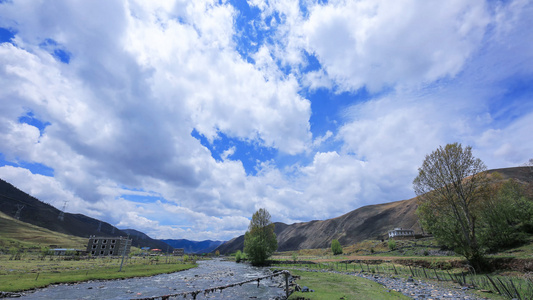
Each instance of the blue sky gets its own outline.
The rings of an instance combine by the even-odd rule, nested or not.
[[[424,156],[443,144],[457,142],[472,146],[475,154],[490,168],[520,166],[533,157],[533,55],[533,4],[529,1],[374,1],[282,1],[278,0],[220,1],[122,1],[63,1],[0,1],[0,173],[0,177],[38,198],[61,209],[67,201],[67,212],[88,214],[122,228],[135,228],[155,238],[228,240],[245,232],[252,214],[259,208],[267,208],[274,221],[290,223],[332,218],[366,205],[413,198],[412,181]]]

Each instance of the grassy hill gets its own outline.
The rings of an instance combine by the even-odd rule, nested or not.
[[[20,221],[48,229],[53,232],[76,236],[83,238],[87,238],[92,235],[112,237],[127,236],[127,233],[117,228],[106,222],[80,214],[64,213],[63,221],[58,219],[60,211],[56,208],[20,190],[9,183],[0,179],[0,212],[12,217],[16,215],[18,209],[22,207],[19,214]],[[166,251],[168,245],[163,242],[146,236],[139,238],[136,236],[132,236],[133,242],[133,246],[142,247],[160,248]],[[0,227],[0,232],[4,232],[4,228]],[[170,246],[169,251],[174,250]]]
[[[85,249],[87,243],[87,239],[70,235],[55,232],[48,229],[17,220],[1,212],[0,213],[0,252],[3,250],[7,250],[12,246],[22,246],[26,248],[55,247],[68,248]]]

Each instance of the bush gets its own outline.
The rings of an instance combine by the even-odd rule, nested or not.
[[[388,246],[391,251],[396,250],[397,246],[397,244],[395,240],[391,239],[389,239],[388,244]]]
[[[334,239],[331,243],[331,249],[334,255],[342,254],[343,252],[342,246],[340,244],[338,240]]]
[[[239,250],[236,252],[235,259],[238,264],[243,258],[242,256],[243,256],[240,250]]]

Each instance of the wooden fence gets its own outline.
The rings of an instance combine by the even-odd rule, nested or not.
[[[218,291],[222,292],[225,289],[237,286],[241,286],[244,284],[253,282],[257,281],[258,286],[261,280],[270,279],[277,276],[284,275],[285,277],[285,287],[286,297],[289,298],[289,271],[284,270],[282,271],[274,272],[274,274],[260,277],[240,282],[230,284],[223,286],[214,287],[202,290],[191,291],[165,295],[160,296],[156,296],[141,298],[132,298],[132,300],[152,300],[159,299],[166,300],[172,297],[181,297],[185,298],[189,295],[192,296],[192,299],[196,299],[197,295],[202,294],[206,295]]]

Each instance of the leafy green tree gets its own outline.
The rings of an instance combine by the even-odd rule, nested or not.
[[[341,245],[337,239],[333,239],[331,243],[331,249],[334,255],[338,255],[343,253],[343,250]]]
[[[529,195],[527,195],[523,186],[515,180],[511,179],[494,186],[494,189],[488,195],[481,208],[479,237],[482,245],[492,252],[503,249],[519,245],[525,242],[528,234],[533,233],[533,202]]]
[[[470,145],[464,148],[459,143],[453,143],[439,148],[426,156],[417,176],[413,182],[415,192],[418,196],[418,207],[417,212],[423,227],[429,230],[439,242],[453,248],[458,254],[463,255],[476,270],[481,270],[484,266],[484,258],[480,244],[476,235],[477,223],[479,216],[478,208],[485,190],[488,186],[488,179],[485,165],[480,159],[473,156]]]
[[[269,257],[277,250],[277,240],[274,231],[274,225],[271,221],[271,217],[266,209],[261,208],[253,214],[248,230],[245,234],[244,251],[247,257],[253,265],[264,265]]]

